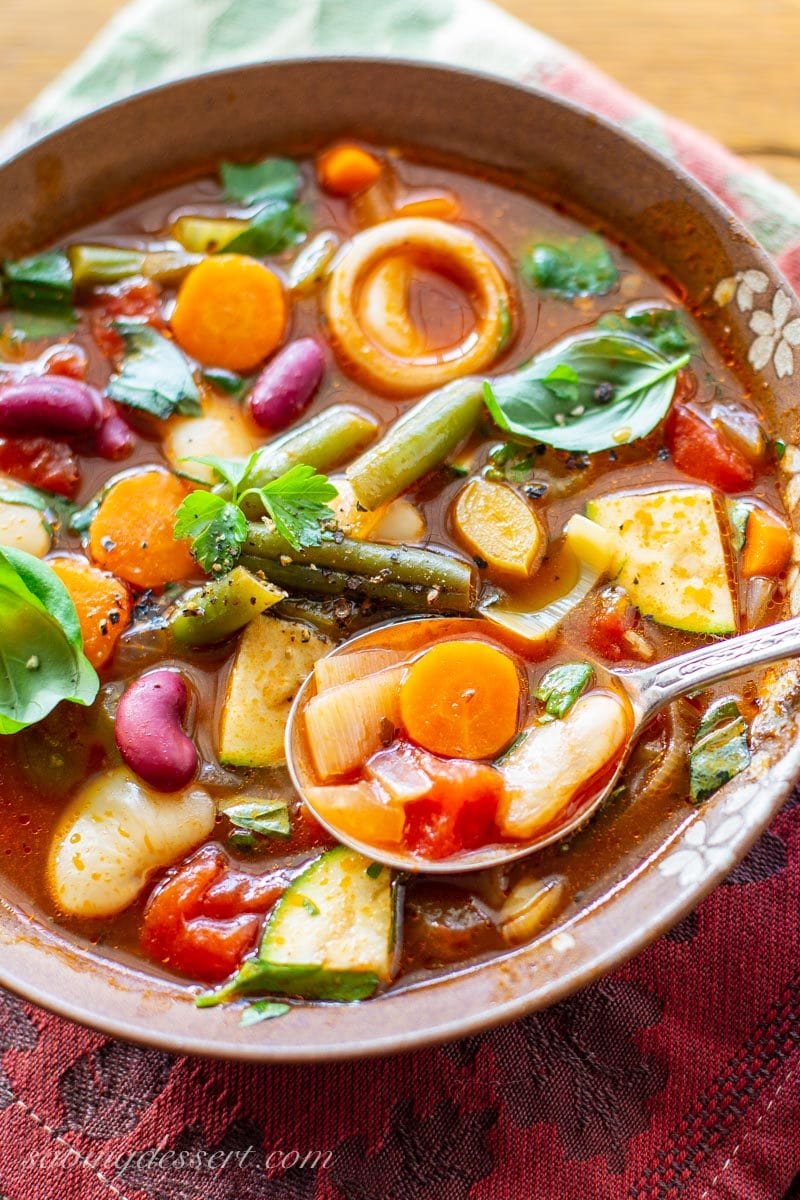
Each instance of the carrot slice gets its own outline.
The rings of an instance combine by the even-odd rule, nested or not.
[[[327,191],[336,195],[351,196],[363,191],[376,182],[382,172],[382,164],[376,157],[354,143],[345,142],[331,148],[320,156],[317,163],[317,172],[320,185]]]
[[[173,334],[185,352],[202,363],[235,371],[245,371],[254,368],[280,345],[287,326],[287,305],[282,284],[278,276],[265,265],[246,255],[222,254],[209,257],[189,272],[180,288],[171,322]]]
[[[401,720],[410,738],[422,747],[440,755],[473,759],[492,758],[510,742],[517,733],[521,690],[520,675],[514,662],[505,652],[485,642],[475,639],[442,642],[423,653],[408,670],[400,692]]]
[[[120,636],[130,623],[131,601],[125,585],[112,575],[93,566],[84,559],[70,556],[48,558],[48,564],[66,587],[75,606],[84,643],[84,653],[94,667],[99,669],[109,661]]]
[[[121,479],[108,490],[90,526],[89,549],[94,562],[129,583],[142,588],[159,588],[169,582],[195,577],[199,571],[186,542],[175,539],[173,532],[176,510],[190,489],[185,483],[164,471],[151,469]]]
[[[780,575],[788,565],[792,551],[792,534],[786,522],[776,514],[761,508],[753,508],[747,520],[745,545],[742,557],[742,573],[746,578],[759,577],[774,577]]]

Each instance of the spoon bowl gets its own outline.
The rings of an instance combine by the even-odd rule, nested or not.
[[[459,874],[512,863],[569,836],[587,822],[616,787],[640,732],[658,711],[679,697],[758,667],[800,655],[800,617],[794,619],[737,636],[643,668],[611,673],[603,665],[593,663],[599,675],[628,700],[632,717],[628,736],[611,775],[605,777],[603,785],[589,794],[575,811],[568,807],[568,815],[529,840],[496,842],[441,859],[432,859],[400,849],[377,846],[353,837],[330,822],[308,797],[305,782],[310,768],[299,719],[316,686],[313,673],[308,677],[295,698],[287,723],[285,747],[287,763],[293,784],[316,820],[342,843],[395,870],[412,873]],[[388,622],[361,633],[334,648],[327,657],[351,652],[374,641],[375,634],[398,622]],[[440,617],[415,617],[402,622],[407,627],[440,623],[443,632],[455,629],[460,622]]]

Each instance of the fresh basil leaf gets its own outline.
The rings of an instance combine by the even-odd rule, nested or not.
[[[202,373],[203,379],[213,387],[237,400],[241,400],[247,392],[251,384],[251,380],[243,377],[233,372],[217,368],[203,368]]]
[[[282,200],[269,201],[260,212],[255,215],[244,230],[214,253],[237,253],[262,258],[277,253],[299,243],[305,236],[309,226],[308,214],[301,206]]]
[[[670,360],[645,341],[622,334],[590,332],[563,339],[517,370],[484,383],[484,397],[495,424],[515,436],[541,442],[569,451],[593,452],[613,448],[645,436],[665,417],[674,394],[676,372],[688,362],[688,355]]]
[[[557,241],[536,243],[528,252],[521,265],[523,277],[530,286],[564,299],[572,299],[579,296],[607,294],[617,283],[619,276],[604,239],[594,234],[587,234]]]
[[[285,801],[264,799],[237,800],[221,807],[221,810],[237,828],[267,836],[289,837],[291,833],[291,827],[288,807]]]
[[[198,490],[185,497],[177,511],[174,532],[176,538],[191,540],[191,552],[204,571],[214,576],[220,576],[231,570],[237,561],[247,534],[246,518],[238,506],[213,493]]]
[[[563,663],[549,670],[541,681],[534,696],[544,704],[547,715],[556,719],[563,718],[590,684],[594,674],[592,667],[586,662]]]
[[[735,700],[726,698],[714,703],[704,715],[696,734],[690,757],[690,797],[696,803],[703,801],[747,767],[750,761],[747,725]]]
[[[302,176],[296,163],[291,158],[271,157],[259,162],[248,164],[222,163],[220,168],[225,200],[246,206],[273,199],[291,201],[298,197],[302,183]]]
[[[240,1021],[240,1027],[247,1027],[265,1020],[280,1017],[290,1011],[291,1006],[286,1003],[268,1000],[261,1000],[251,1003],[245,1010]]]
[[[5,276],[6,292],[12,308],[74,319],[72,300],[73,281],[70,263],[66,255],[56,250],[17,260],[6,260],[3,267]]]
[[[0,727],[0,734],[14,733],[42,719],[62,700],[88,705],[93,702],[99,687],[98,677],[83,653],[81,632],[75,607],[66,588],[47,564],[21,551],[5,548],[0,550]]]
[[[638,337],[652,344],[667,357],[676,357],[687,353],[693,354],[699,351],[699,342],[678,310],[669,308],[631,306],[623,313],[607,313],[597,321],[598,328]]]
[[[107,389],[111,398],[132,408],[147,412],[160,419],[166,419],[177,411],[185,415],[200,415],[200,396],[189,362],[175,344],[146,323],[134,321],[115,321],[114,326],[125,340],[126,352],[121,371],[111,379]]]

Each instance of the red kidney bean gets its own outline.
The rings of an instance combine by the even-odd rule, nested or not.
[[[308,406],[321,381],[325,363],[322,349],[315,339],[308,337],[295,340],[278,352],[261,372],[250,393],[248,402],[253,419],[261,427],[276,430],[289,426]]]
[[[103,397],[103,420],[94,437],[94,448],[97,454],[104,458],[117,461],[124,458],[132,453],[136,440],[133,431],[120,414],[116,405],[109,398]]]
[[[188,703],[188,689],[182,674],[174,669],[157,669],[142,676],[129,687],[120,700],[115,721],[115,736],[117,745],[124,761],[146,784],[157,790],[167,792],[180,790],[190,783],[197,770],[198,753],[194,743],[183,730],[182,723]]]
[[[41,434],[49,436],[91,434],[99,428],[103,418],[103,403],[101,395],[94,387],[66,376],[47,375],[39,377],[30,377],[0,389],[0,433],[19,434]]]

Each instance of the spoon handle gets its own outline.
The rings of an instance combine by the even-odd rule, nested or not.
[[[800,617],[755,630],[728,640],[724,640],[642,669],[620,673],[620,677],[644,716],[651,714],[678,697],[759,666],[777,662],[800,655]]]

